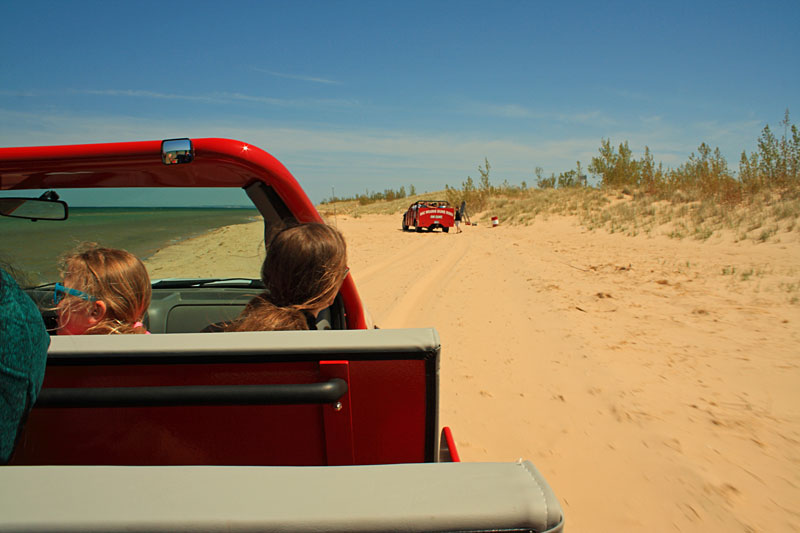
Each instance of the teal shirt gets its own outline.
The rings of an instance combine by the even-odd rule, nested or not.
[[[0,268],[0,464],[5,464],[11,455],[19,432],[40,391],[45,371],[47,352],[50,343],[50,339],[38,308],[28,295],[24,293],[10,275]]]

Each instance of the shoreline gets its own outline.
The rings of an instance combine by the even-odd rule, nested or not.
[[[152,252],[147,255],[138,256],[144,263],[162,250],[177,245],[185,241],[202,237],[213,233],[224,228],[226,228],[256,223],[263,225],[259,215],[252,220],[221,226],[214,227],[173,237],[154,248]]]
[[[143,260],[152,281],[173,277],[243,277],[258,278],[264,255],[263,230],[264,226],[261,220],[218,227],[207,232],[184,239],[174,244],[162,247],[149,257]]]

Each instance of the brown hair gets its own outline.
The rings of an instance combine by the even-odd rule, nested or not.
[[[282,228],[270,239],[260,274],[266,291],[250,301],[239,317],[224,329],[230,331],[289,330],[308,329],[307,318],[309,314],[331,304],[346,276],[346,245],[343,237],[337,229],[321,223],[306,223]]]
[[[80,290],[105,303],[107,312],[101,321],[88,329],[85,334],[143,334],[147,331],[143,325],[135,326],[136,322],[141,322],[150,304],[152,290],[149,276],[143,263],[135,256],[124,250],[100,247],[94,243],[85,243],[62,258],[60,266],[62,279],[69,283],[69,287]],[[82,308],[89,310],[94,303],[75,297],[66,296],[64,312],[68,313],[74,310]]]

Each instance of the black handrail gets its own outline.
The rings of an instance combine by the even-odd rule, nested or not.
[[[122,387],[86,388],[48,388],[42,389],[35,404],[35,408],[58,408],[69,407],[86,408],[109,407],[146,407],[212,405],[276,405],[299,404],[323,404],[336,402],[348,391],[347,382],[339,378],[333,378],[325,382],[306,384],[246,385]]]

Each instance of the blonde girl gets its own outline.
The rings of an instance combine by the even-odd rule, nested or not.
[[[266,257],[261,268],[261,278],[266,288],[265,292],[251,300],[237,319],[225,327],[225,331],[304,330],[315,329],[314,323],[319,312],[332,304],[348,272],[345,240],[340,232],[334,228],[321,223],[305,223],[284,228],[276,233],[267,244]]]
[[[148,333],[142,322],[151,300],[151,286],[148,274],[142,262],[135,256],[124,250],[100,247],[92,243],[87,243],[65,256],[60,263],[62,283],[56,284],[54,298],[59,319],[58,335],[100,334],[144,334]]]

